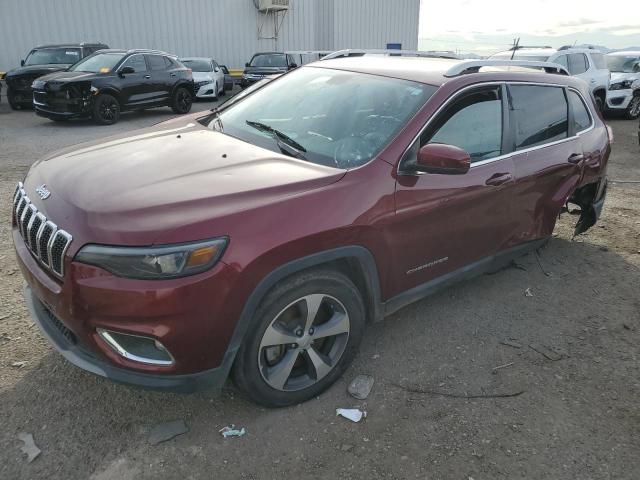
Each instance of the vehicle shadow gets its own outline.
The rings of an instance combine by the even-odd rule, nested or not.
[[[321,472],[324,465],[350,465],[342,444],[366,446],[357,452],[366,469],[397,461],[400,453],[430,465],[438,449],[426,445],[464,445],[479,433],[492,447],[475,446],[484,455],[472,460],[508,471],[512,459],[501,441],[519,443],[521,450],[536,449],[549,455],[532,473],[557,469],[555,477],[573,477],[560,466],[595,451],[609,451],[605,438],[615,437],[619,445],[633,441],[640,419],[602,414],[605,410],[632,406],[636,396],[628,386],[640,381],[633,355],[638,353],[639,336],[637,287],[640,283],[640,269],[615,252],[603,250],[594,244],[553,237],[537,257],[530,253],[499,273],[477,277],[409,306],[367,330],[358,358],[340,381],[320,397],[298,407],[270,410],[248,402],[229,384],[218,397],[207,392],[185,395],[148,391],[116,384],[77,369],[51,350],[10,389],[0,392],[1,416],[4,434],[0,435],[0,478],[85,478],[121,459],[145,472],[144,479],[176,475],[186,468],[192,472],[233,466],[233,476],[244,472],[264,479],[276,459],[288,464],[287,475]],[[410,385],[457,393],[526,392],[509,400],[474,401],[410,394],[402,388]],[[149,446],[146,435],[150,425],[182,418],[190,432],[160,446]],[[346,395],[346,382],[358,373],[371,373],[377,382],[369,401],[362,403]],[[20,458],[16,436],[21,431],[32,433],[44,454],[32,465]],[[363,426],[335,418],[335,407],[365,406],[370,412]],[[246,427],[249,433],[242,439],[222,439],[217,430],[231,423]],[[562,423],[563,429],[554,430],[561,439],[550,452],[547,432]],[[561,357],[552,361],[529,345],[543,345]],[[314,458],[314,467],[291,467],[301,458]],[[602,404],[603,390],[616,391],[616,397]],[[514,433],[511,425],[525,425],[528,434]],[[522,347],[500,345],[508,337]],[[459,422],[470,422],[474,427],[464,431]],[[579,443],[580,452],[569,446],[582,437]],[[389,442],[402,448],[382,448]],[[497,374],[493,368],[508,365]]]

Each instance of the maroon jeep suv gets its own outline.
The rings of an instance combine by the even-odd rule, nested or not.
[[[495,269],[543,243],[552,234],[557,217],[569,202],[581,209],[576,234],[596,223],[604,203],[610,134],[595,107],[585,82],[559,73],[498,68],[499,62],[365,56],[325,60],[296,69],[270,82],[230,106],[182,117],[131,133],[66,149],[37,161],[14,193],[13,236],[18,262],[27,283],[24,292],[31,315],[51,342],[72,364],[119,382],[176,391],[221,386],[230,375],[251,399],[268,406],[281,406],[303,401],[319,394],[336,380],[353,360],[367,325],[455,281]]]

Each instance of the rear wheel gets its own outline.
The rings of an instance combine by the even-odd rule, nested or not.
[[[331,271],[313,271],[291,277],[275,287],[263,300],[255,313],[254,321],[237,355],[233,373],[236,384],[245,394],[258,403],[271,407],[280,407],[305,401],[318,395],[339,378],[355,357],[364,332],[365,314],[361,294],[352,282],[344,275]]]
[[[94,100],[92,116],[94,121],[98,124],[103,125],[109,125],[114,124],[119,120],[120,112],[120,104],[116,98],[108,94],[100,94]]]
[[[174,93],[171,106],[174,113],[185,114],[189,112],[191,108],[193,99],[191,93],[187,89],[183,87],[178,87]]]
[[[599,112],[603,112],[604,105],[604,101],[600,95],[596,95],[595,98],[595,103],[597,108]]]
[[[625,113],[627,119],[634,120],[640,118],[640,93],[636,93],[633,98],[629,104]]]

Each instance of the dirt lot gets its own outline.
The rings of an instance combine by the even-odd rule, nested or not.
[[[579,239],[570,241],[574,217],[563,216],[552,239],[537,260],[534,254],[519,259],[518,266],[472,280],[408,307],[367,331],[360,355],[343,380],[317,399],[290,409],[266,410],[243,400],[231,385],[219,396],[162,394],[118,385],[79,370],[68,363],[50,347],[31,322],[21,297],[22,279],[16,267],[10,237],[9,207],[12,191],[34,160],[51,150],[115,132],[130,130],[169,118],[169,109],[126,115],[117,126],[99,127],[86,123],[55,124],[28,112],[10,112],[4,98],[0,108],[0,269],[0,479],[295,478],[552,479],[640,479],[640,297],[640,184],[612,183],[601,223]],[[640,181],[640,151],[636,139],[637,123],[611,119],[616,139],[609,171],[610,179]],[[148,432],[156,423],[184,419],[189,432],[157,446],[149,445]],[[361,372],[375,376],[374,390],[366,402],[358,402],[345,392],[348,381]],[[364,423],[354,424],[335,416],[335,407],[361,406],[369,413]],[[32,433],[42,454],[30,464],[21,451],[20,432]],[[396,384],[462,396],[523,393],[509,398],[462,398],[407,391]],[[247,428],[245,437],[223,439],[217,431],[230,423]],[[513,347],[499,343],[508,337],[518,342]]]

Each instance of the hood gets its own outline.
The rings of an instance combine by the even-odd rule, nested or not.
[[[245,68],[244,72],[245,74],[260,75],[269,75],[286,72],[288,67],[252,67],[250,66]]]
[[[611,77],[610,84],[618,83],[627,80],[631,80],[640,83],[640,73],[635,73],[615,72],[611,72]]]
[[[39,65],[25,66],[10,70],[6,75],[6,78],[18,77],[20,76],[27,75],[31,77],[36,76],[40,76],[45,75],[49,73],[54,72],[65,70],[71,66],[71,64],[45,64]]]
[[[49,219],[74,236],[73,251],[86,243],[98,243],[118,245],[148,245],[184,235],[179,241],[189,241],[229,234],[225,219],[305,191],[325,186],[338,180],[346,173],[342,170],[321,166],[275,153],[208,129],[195,122],[179,124],[173,122],[107,140],[68,149],[34,163],[25,180],[25,189],[37,208]],[[41,200],[34,189],[44,184],[52,194],[45,200]]]
[[[84,81],[92,81],[98,74],[90,72],[70,71],[57,71],[59,72],[50,73],[38,78],[34,83],[34,88],[45,88],[45,86],[53,89],[57,86],[69,83]]]
[[[197,72],[193,71],[192,74],[194,82],[208,81],[212,81],[213,83],[213,77],[214,73],[212,72]]]

